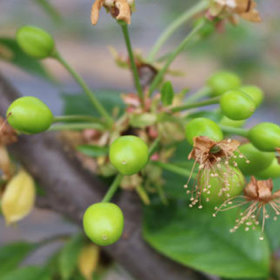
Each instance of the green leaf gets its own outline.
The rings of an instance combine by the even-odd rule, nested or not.
[[[22,242],[18,242],[16,243],[12,243],[7,245],[0,248],[0,280],[6,274],[14,270],[24,259],[32,250],[36,248],[33,244]]]
[[[172,104],[174,96],[174,92],[172,84],[170,81],[166,81],[163,85],[161,89],[161,100],[164,106],[168,106]]]
[[[81,145],[77,147],[77,150],[82,153],[90,157],[97,158],[95,157],[103,156],[107,155],[109,152],[109,148],[107,147],[103,147],[95,145]]]
[[[63,248],[59,257],[59,267],[60,273],[63,279],[66,280],[70,278],[72,274],[75,270],[79,254],[84,244],[84,240],[83,235],[79,234],[70,239]]]
[[[17,40],[15,40],[11,38],[6,38],[0,37],[0,60],[2,59],[15,65],[25,71],[31,74],[36,75],[49,81],[54,81],[54,78],[50,75],[42,64],[42,63],[35,59],[25,54],[18,45],[16,41]]]
[[[13,271],[1,278],[1,280],[51,280],[51,276],[49,272],[46,268],[44,268],[33,266],[29,266],[27,267],[23,267]]]
[[[270,254],[267,240],[259,241],[260,230],[246,232],[241,228],[234,234],[230,233],[229,229],[233,227],[235,219],[235,211],[231,211],[219,214],[217,218],[213,218],[207,210],[189,209],[187,202],[175,202],[166,207],[155,204],[154,206],[145,208],[145,215],[143,232],[145,240],[154,248],[164,255],[182,264],[207,273],[219,276],[233,278],[245,278],[250,277],[255,279],[268,276],[269,270],[269,262]]]
[[[74,95],[64,94],[61,95],[63,99],[64,103],[64,115],[86,115],[99,116],[97,112],[89,101],[88,97],[84,93]],[[120,92],[110,90],[106,91],[105,90],[101,91],[94,91],[95,94],[98,99],[111,114],[113,109],[117,107],[120,108],[120,113],[124,111],[124,104],[120,96]]]

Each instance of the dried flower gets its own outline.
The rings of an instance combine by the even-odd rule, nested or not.
[[[106,8],[106,10],[110,12],[112,16],[118,20],[122,20],[128,24],[132,23],[131,22],[131,7],[135,4],[130,2],[132,1],[124,0],[96,0],[93,5],[92,7],[91,14],[91,21],[93,25],[97,24],[99,17],[99,12],[102,7],[102,6]]]
[[[244,157],[238,150],[240,143],[236,140],[228,139],[217,142],[214,141],[205,136],[201,136],[194,138],[193,149],[187,159],[194,159],[194,163],[191,172],[191,174],[186,185],[183,187],[188,188],[189,184],[196,166],[198,165],[198,170],[197,179],[194,187],[192,191],[187,190],[187,194],[191,194],[191,202],[189,206],[191,207],[198,203],[199,203],[199,208],[202,208],[201,201],[201,196],[202,192],[206,192],[210,194],[211,185],[209,185],[210,179],[212,177],[217,177],[223,184],[224,182],[224,187],[220,191],[219,196],[223,196],[228,197],[229,185],[229,180],[233,175],[233,170],[230,166],[230,160],[237,157],[244,158]],[[237,168],[237,163],[233,160],[232,164]],[[209,198],[205,200],[209,203]],[[235,153],[238,152],[238,155]]]
[[[4,145],[5,146],[13,143],[17,141],[17,133],[7,122],[7,121],[0,117],[0,145]]]
[[[270,216],[265,206],[269,206],[273,210],[275,215],[272,219],[276,220],[280,214],[280,189],[272,194],[273,187],[273,183],[272,179],[266,180],[257,180],[253,177],[251,177],[251,180],[245,188],[244,191],[244,195],[235,197],[224,202],[220,207],[216,209],[216,213],[212,215],[215,217],[217,213],[221,211],[225,211],[242,206],[247,206],[246,210],[239,213],[240,217],[236,219],[236,225],[229,232],[235,232],[240,226],[245,225],[245,231],[249,231],[250,229],[254,229],[260,224],[259,219],[263,220],[262,221],[262,235],[260,236],[260,240],[264,240],[263,234],[264,230],[265,222]]]
[[[239,16],[244,19],[251,22],[261,22],[261,18],[258,11],[256,9],[256,2],[253,0],[213,0],[210,7],[209,12],[210,17],[218,18],[222,19],[227,18],[235,25],[238,21],[236,17],[237,16]]]

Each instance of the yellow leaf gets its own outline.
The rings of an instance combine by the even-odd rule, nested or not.
[[[25,171],[21,170],[11,179],[7,185],[3,195],[1,205],[3,214],[5,218],[7,225],[18,221],[22,219],[29,214],[32,210],[34,206],[35,198],[35,186],[33,178]]]
[[[98,264],[99,258],[99,247],[93,244],[87,244],[81,251],[78,261],[78,267],[82,276],[84,276],[87,280],[91,280],[92,278],[93,273],[95,272]]]

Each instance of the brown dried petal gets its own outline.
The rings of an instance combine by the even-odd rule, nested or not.
[[[272,197],[272,192],[273,184],[272,179],[268,179],[270,180],[258,181],[257,180],[258,185],[258,189],[259,199],[262,201],[270,201]]]
[[[245,196],[250,199],[257,199],[258,197],[258,189],[257,182],[256,178],[252,177],[251,176],[251,180],[245,188],[244,191]]]
[[[116,4],[115,2],[116,7],[119,11],[119,13],[116,18],[118,20],[122,20],[129,24],[131,23],[131,12],[129,4],[128,5],[127,0],[116,0]]]
[[[93,5],[91,11],[91,21],[93,25],[97,24],[99,17],[99,12],[102,7],[105,0],[96,0]]]
[[[190,154],[189,153],[188,159],[194,159],[201,158],[202,160],[204,159],[206,160],[212,147],[216,145],[216,142],[212,140],[205,136],[198,136],[200,137],[195,137],[193,140],[194,144],[193,145],[193,149]]]

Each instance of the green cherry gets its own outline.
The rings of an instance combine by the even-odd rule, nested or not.
[[[126,175],[131,175],[139,172],[145,166],[148,161],[148,148],[145,142],[140,138],[136,136],[122,136],[118,138],[111,144],[109,154],[110,160],[113,165],[121,174]]]
[[[252,98],[240,90],[230,90],[223,94],[220,99],[220,107],[223,114],[229,118],[233,120],[244,120],[250,117],[255,111],[256,107],[254,102]]]
[[[43,59],[48,57],[52,55],[54,51],[55,47],[55,44],[53,39],[52,36],[42,29],[32,26],[23,26],[17,31],[16,38],[18,44],[25,53],[30,56],[39,59]]]
[[[262,170],[258,173],[258,177],[262,179],[276,178],[280,177],[280,165],[277,158],[274,158],[272,162],[268,167],[263,170]]]
[[[262,102],[264,97],[264,93],[263,92],[259,87],[253,86],[243,86],[239,89],[242,91],[252,98],[254,102],[256,107],[259,107]]]
[[[258,124],[249,130],[249,137],[250,141],[254,144],[255,148],[256,146],[259,150],[272,152],[276,150],[275,149],[280,147],[280,127],[277,125],[273,123],[268,122],[264,122],[259,124]]]
[[[200,184],[207,186],[207,191],[202,191],[202,198],[208,205],[213,206],[218,206],[222,204],[226,200],[234,197],[241,193],[245,185],[245,179],[243,175],[239,169],[226,165],[228,166],[221,166],[220,170],[216,170],[219,176],[215,177],[207,176],[206,177],[205,172],[201,172],[201,175],[199,179]]]
[[[236,157],[235,161],[237,164],[239,169],[245,174],[243,175],[253,175],[257,176],[261,170],[262,170],[268,167],[272,162],[275,157],[275,154],[271,152],[265,152],[261,151],[255,147],[252,143],[247,143],[242,145],[239,148],[240,153],[244,156],[244,158],[240,158],[237,153],[237,159]]]
[[[29,134],[34,134],[39,133],[45,131],[49,128],[53,121],[53,115],[48,106],[39,99],[35,97],[22,97],[17,99],[11,104],[6,113],[6,116],[9,124],[16,130],[22,133]]]
[[[185,128],[185,132],[187,141],[192,145],[193,145],[193,140],[195,137],[202,136],[206,136],[215,141],[221,141],[223,138],[223,133],[218,125],[213,121],[209,119],[205,118],[196,118],[187,123],[187,124]]]
[[[207,82],[207,84],[211,90],[212,94],[212,96],[219,96],[225,93],[226,91],[238,88],[241,84],[241,80],[240,80],[239,76],[234,73],[225,71],[220,72],[216,73],[215,74],[211,76]]]
[[[114,203],[109,203],[101,202],[91,205],[85,212],[83,218],[83,224],[84,230],[89,239],[99,246],[107,246],[112,244],[119,240],[122,234],[124,226],[124,219],[123,214],[120,208]]]

